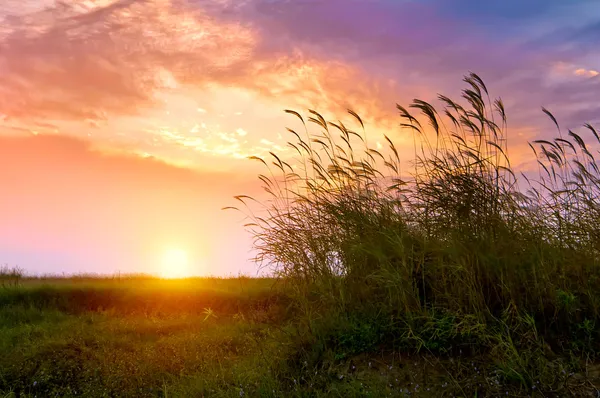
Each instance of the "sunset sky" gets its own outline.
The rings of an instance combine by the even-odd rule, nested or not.
[[[29,273],[127,272],[165,273],[165,253],[186,253],[189,275],[228,275],[240,273],[255,275],[249,235],[243,230],[243,216],[219,210],[233,203],[232,195],[258,192],[257,165],[245,158],[274,151],[286,156],[287,127],[296,127],[298,121],[282,111],[315,109],[332,118],[346,118],[345,109],[352,108],[366,120],[366,128],[375,141],[385,132],[410,154],[408,134],[400,129],[395,103],[406,105],[414,98],[434,100],[437,93],[457,96],[465,74],[473,70],[484,79],[493,96],[502,96],[507,108],[512,162],[525,170],[532,160],[526,141],[553,135],[555,131],[539,108],[550,108],[564,128],[577,128],[584,123],[600,124],[600,3],[596,0],[133,0],[1,0],[0,11],[0,264],[19,265]]]

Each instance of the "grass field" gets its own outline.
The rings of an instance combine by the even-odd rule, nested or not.
[[[79,278],[21,279],[18,286],[4,278],[5,285],[0,291],[0,396],[42,397],[47,396],[160,396],[184,397],[205,396],[375,396],[478,396],[492,395],[528,396],[535,392],[501,378],[493,356],[458,352],[451,356],[442,356],[370,343],[382,340],[364,323],[352,322],[342,325],[338,316],[335,327],[309,333],[296,321],[298,314],[280,281],[252,278],[164,280],[152,278],[124,277],[120,278]],[[562,393],[586,391],[584,374],[569,374],[583,369],[565,363],[563,369],[555,368],[562,376]],[[548,380],[540,380],[540,388],[547,387]],[[559,391],[544,396],[561,396]]]
[[[267,350],[271,356],[280,349],[267,342],[267,337],[277,332],[266,328],[279,315],[277,309],[283,306],[271,280],[232,279],[228,280],[214,279],[169,281],[145,278],[101,279],[79,279],[23,280],[19,286],[0,288],[0,392],[5,395],[30,396],[191,396],[218,391],[231,395],[233,391],[255,383],[268,374],[261,352]]]
[[[468,75],[461,102],[440,95],[443,110],[417,99],[408,108],[398,105],[403,126],[414,133],[413,174],[405,174],[394,141],[387,137],[387,149],[372,149],[365,131],[355,132],[341,122],[329,122],[312,110],[308,118],[289,110],[307,129],[289,132],[295,137],[289,144],[298,156],[292,160],[254,158],[268,169],[259,178],[269,196],[261,201],[242,195],[235,198],[250,221],[245,225],[254,237],[257,263],[269,270],[275,279],[252,278],[163,280],[146,277],[90,278],[23,278],[16,270],[4,269],[0,275],[0,394],[7,396],[276,396],[317,397],[322,396],[525,397],[600,396],[600,166],[594,156],[600,147],[600,134],[588,123],[581,132],[562,131],[552,113],[543,109],[557,129],[556,139],[531,142],[532,155],[537,161],[538,176],[523,175],[510,164],[507,121],[502,100],[490,100],[485,83],[475,74]],[[350,111],[358,127],[365,129],[361,117]],[[310,133],[307,121],[321,131]]]
[[[76,278],[20,279],[18,283],[6,276],[0,294],[0,396],[98,396],[271,396],[413,396],[450,393],[461,388],[450,376],[472,372],[471,384],[486,380],[467,359],[449,362],[426,356],[412,356],[387,349],[371,350],[368,355],[358,353],[346,357],[347,346],[324,353],[329,360],[309,364],[300,356],[307,341],[293,320],[294,311],[280,281],[254,278],[165,280],[150,278]]]

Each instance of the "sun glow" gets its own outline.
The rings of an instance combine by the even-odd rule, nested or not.
[[[173,279],[174,278],[183,278],[189,276],[189,261],[188,254],[184,250],[178,249],[169,249],[163,254],[161,275],[165,278]]]

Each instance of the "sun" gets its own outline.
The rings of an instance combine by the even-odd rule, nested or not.
[[[189,268],[188,270],[189,262],[188,255],[186,251],[179,249],[169,249],[164,252],[162,260],[162,268],[161,275],[165,278],[183,278],[189,275]]]

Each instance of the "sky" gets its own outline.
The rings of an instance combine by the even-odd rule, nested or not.
[[[524,170],[533,162],[527,141],[554,137],[555,131],[540,107],[552,110],[562,127],[576,129],[584,123],[600,124],[600,4],[595,0],[514,0],[492,1],[470,0],[3,0],[0,8],[0,264],[20,267],[30,274],[133,273],[208,275],[257,275],[249,234],[243,230],[244,215],[220,210],[234,203],[233,195],[259,193],[257,173],[263,171],[247,156],[263,156],[272,151],[288,157],[286,127],[298,127],[298,121],[283,111],[314,109],[333,119],[346,120],[348,107],[359,113],[375,142],[387,133],[408,157],[413,142],[401,127],[395,104],[407,105],[415,98],[432,101],[439,92],[455,98],[464,86],[461,78],[471,70],[483,78],[493,97],[502,97],[508,113],[510,153],[514,164]],[[183,256],[186,264],[174,264]]]

